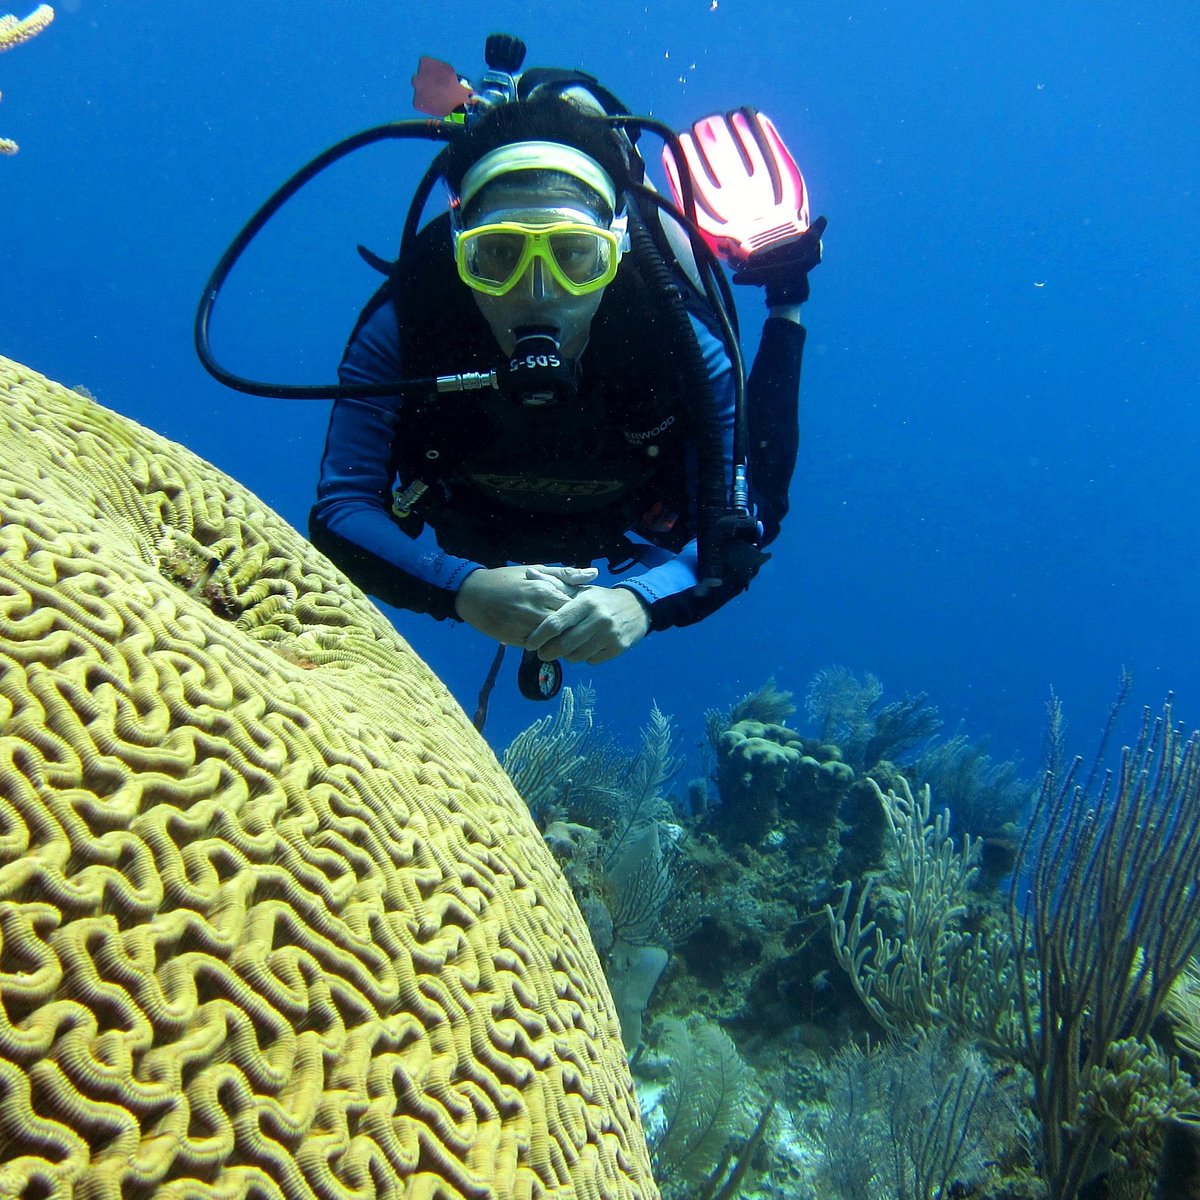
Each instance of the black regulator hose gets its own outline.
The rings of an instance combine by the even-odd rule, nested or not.
[[[734,373],[736,406],[734,455],[736,464],[747,464],[748,438],[745,414],[745,376],[741,353],[736,311],[730,287],[717,258],[705,240],[697,223],[695,195],[691,173],[678,133],[668,125],[651,118],[626,115],[606,118],[606,123],[623,129],[629,127],[650,131],[661,138],[675,161],[681,196],[681,207],[677,207],[654,189],[643,184],[633,186],[637,194],[663,212],[681,228],[689,239],[698,275],[713,314],[718,323]]]
[[[650,188],[638,188],[638,194],[680,225],[689,238],[692,247],[698,273],[709,308],[716,322],[731,365],[735,394],[735,414],[733,455],[735,464],[745,465],[748,461],[748,429],[745,390],[745,373],[735,309],[728,282],[713,253],[701,236],[698,227],[684,216],[662,195]],[[678,278],[672,273],[672,284],[677,290],[680,286]],[[665,260],[660,249],[659,256]]]
[[[699,577],[703,587],[718,586],[723,577],[717,541],[718,521],[725,511],[727,494],[719,413],[712,386],[699,345],[693,333],[678,279],[664,259],[648,228],[633,197],[628,202],[631,244],[648,285],[660,298],[669,319],[681,333],[677,340],[683,351],[696,428],[699,465],[699,504],[698,539]]]
[[[214,306],[231,270],[251,242],[268,222],[291,197],[329,165],[364,146],[383,140],[416,139],[447,142],[462,131],[454,122],[421,119],[395,122],[370,128],[337,143],[309,162],[277,189],[253,216],[221,257],[205,286],[195,318],[194,333],[196,351],[205,369],[222,384],[238,391],[275,398],[296,399],[318,399],[392,395],[398,390],[395,383],[356,386],[340,385],[280,385],[251,380],[229,371],[216,361],[210,346],[209,327]],[[410,385],[422,384],[426,381],[409,381]]]
[[[399,255],[403,256],[415,240],[424,210],[435,185],[442,176],[446,151],[443,150],[436,156],[427,169],[413,195],[406,218],[400,241]]]
[[[735,390],[733,474],[725,493],[723,446],[720,440],[719,418],[710,386],[697,391],[702,504],[699,547],[701,590],[710,590],[726,582],[749,581],[765,557],[757,548],[756,523],[749,500],[748,477],[749,434],[744,371],[735,307],[727,280],[717,259],[697,227],[694,187],[678,134],[666,124],[646,117],[622,116],[607,118],[610,125],[648,130],[660,137],[676,162],[681,204],[677,207],[651,188],[637,185],[632,190],[677,223],[689,239],[699,279],[729,357]],[[680,308],[685,308],[679,294],[679,285],[652,236],[645,240],[667,273],[662,285]],[[694,347],[694,339],[688,337],[685,344]],[[721,499],[715,500],[719,480]],[[710,459],[714,454],[719,456],[715,466]]]

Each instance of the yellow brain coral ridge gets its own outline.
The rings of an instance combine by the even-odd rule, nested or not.
[[[215,468],[83,396],[0,357],[0,1196],[152,1197],[385,1197],[438,1200],[654,1200],[653,1184],[615,1014],[579,912],[524,806],[449,694],[364,597],[288,525]]]

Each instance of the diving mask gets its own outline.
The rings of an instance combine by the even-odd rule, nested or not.
[[[550,224],[534,224],[512,220],[502,220],[455,231],[455,253],[459,276],[472,289],[493,296],[503,296],[512,290],[536,258],[550,276],[568,295],[581,296],[600,290],[614,279],[627,241],[627,219],[621,215],[607,228],[580,221],[560,220]]]

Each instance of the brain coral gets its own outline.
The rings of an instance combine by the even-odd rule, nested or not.
[[[514,790],[444,688],[356,589],[285,523],[212,466],[91,401],[0,357],[0,1196],[154,1197],[641,1198],[656,1197],[617,1026],[598,963],[568,890]]]

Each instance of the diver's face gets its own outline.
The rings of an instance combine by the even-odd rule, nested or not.
[[[516,346],[516,330],[530,325],[555,328],[563,355],[574,358],[581,354],[588,340],[590,325],[603,297],[604,288],[577,297],[564,290],[539,257],[535,257],[517,283],[500,297],[473,290],[474,299],[504,353],[511,354]],[[484,188],[472,203],[467,229],[502,221],[514,221],[532,225],[549,225],[564,221],[580,222],[608,228],[600,213],[589,204],[583,189],[568,188],[538,189],[499,182]]]

